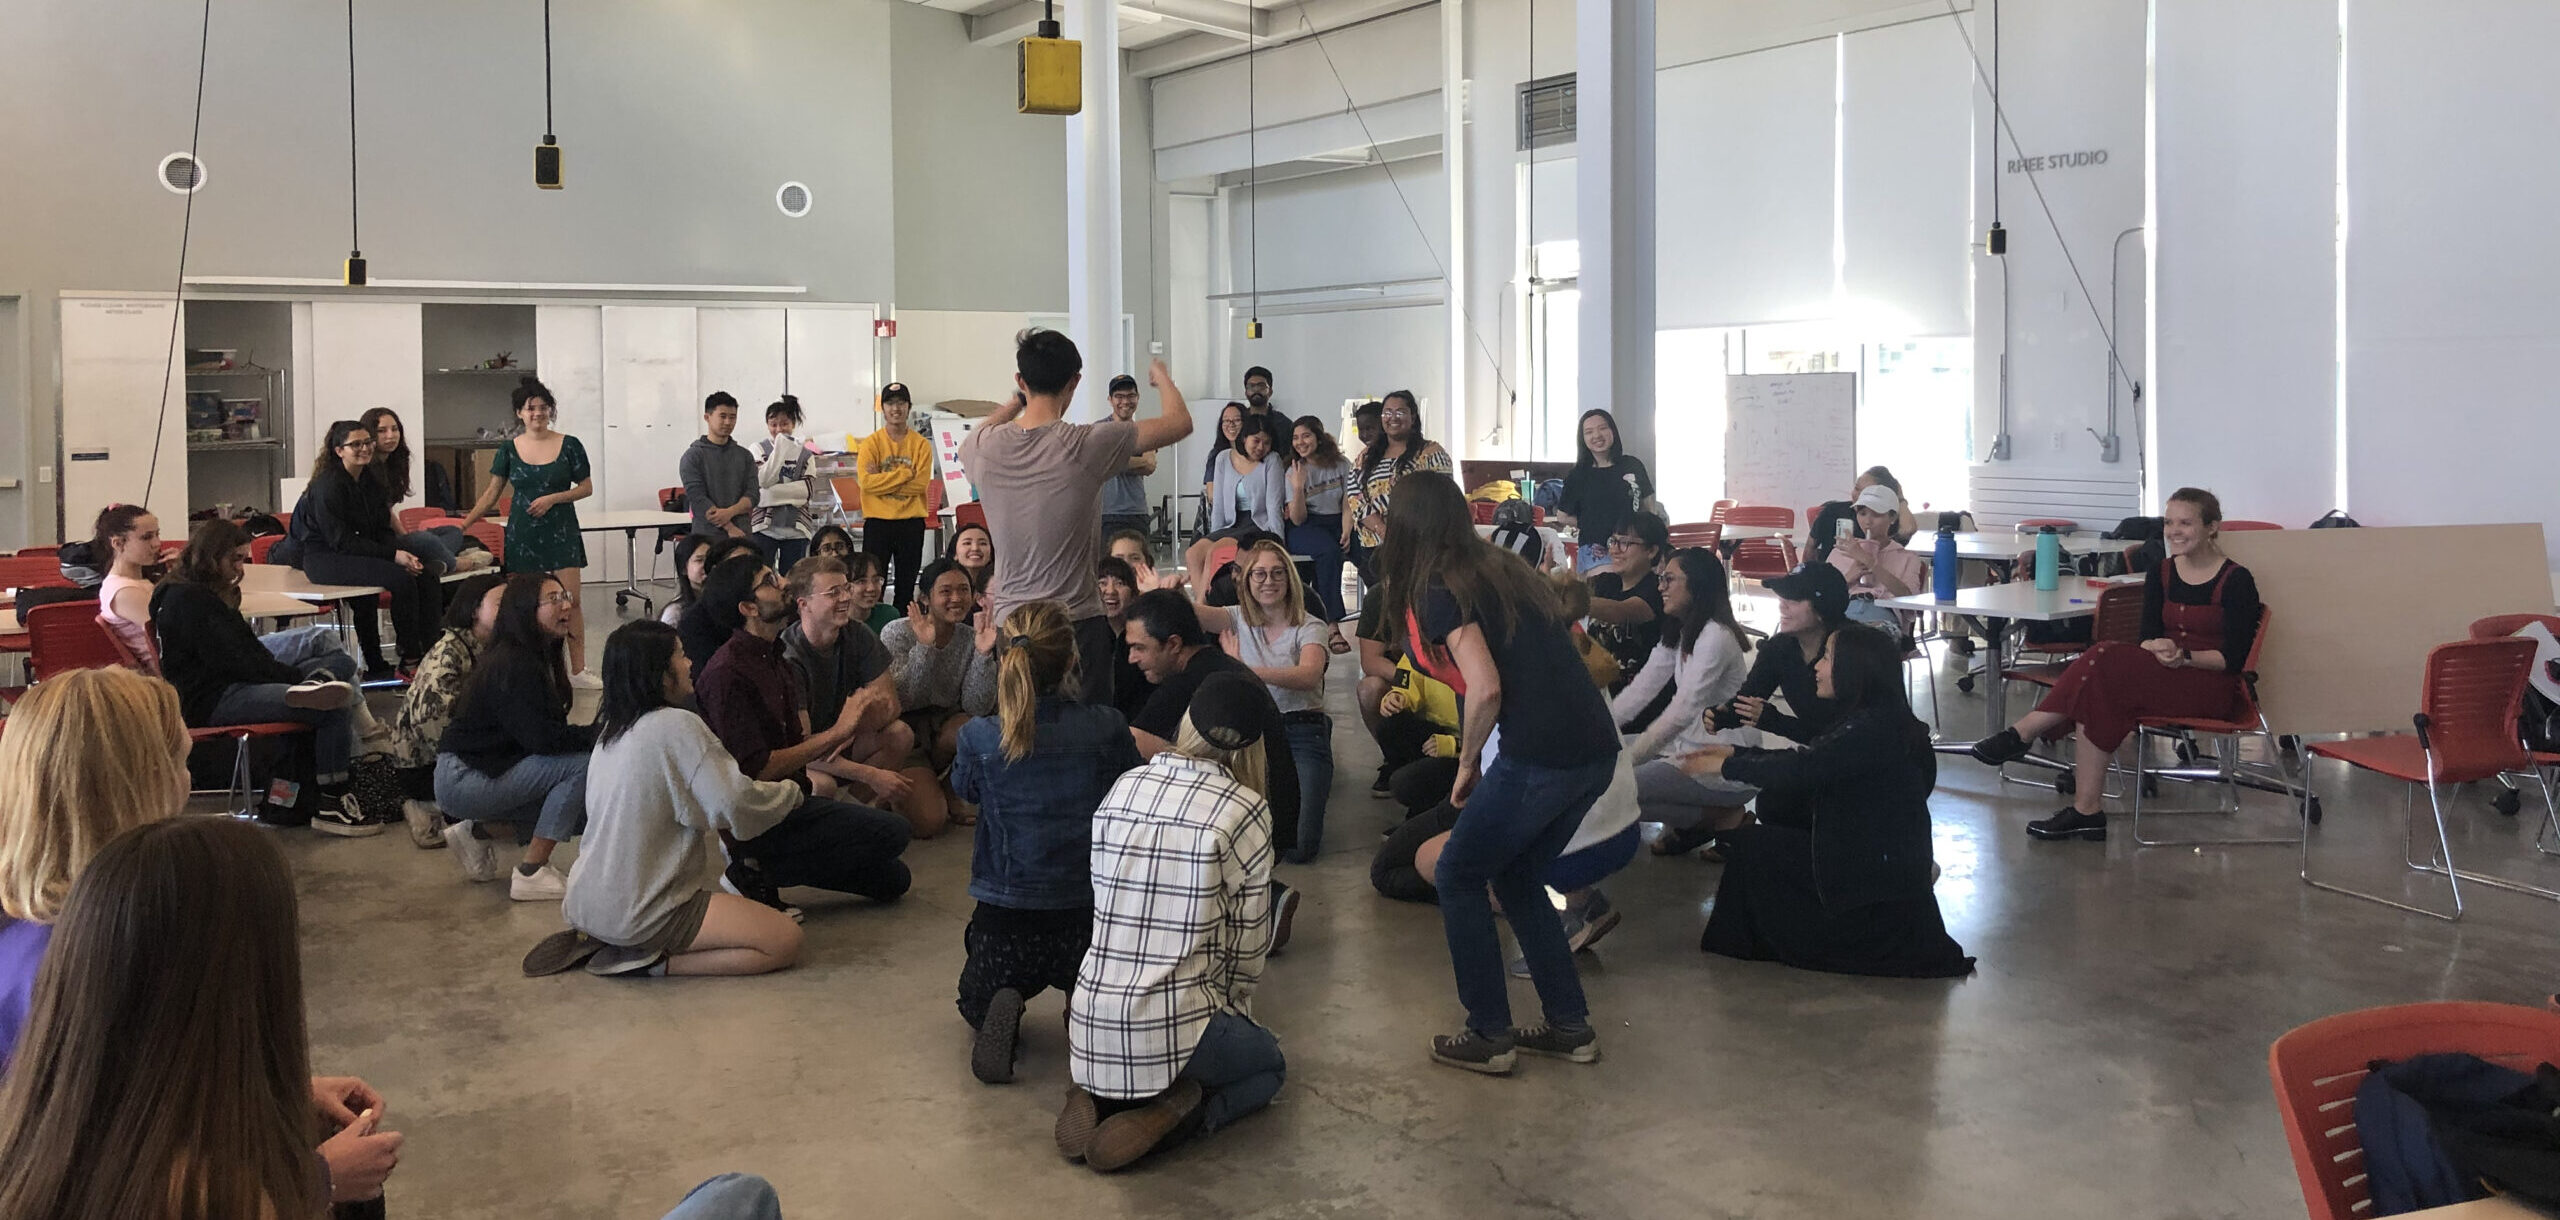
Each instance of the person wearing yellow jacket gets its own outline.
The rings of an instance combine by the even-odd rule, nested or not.
[[[862,494],[863,550],[879,556],[890,574],[894,605],[903,613],[912,601],[927,525],[928,494],[936,474],[931,441],[909,426],[913,400],[906,386],[892,382],[883,388],[880,403],[886,426],[862,440],[856,450],[857,475]]]
[[[1451,687],[1416,668],[1410,655],[1397,658],[1395,674],[1381,702],[1382,717],[1377,736],[1389,775],[1389,792],[1411,815],[1444,799],[1456,773],[1458,752],[1456,734],[1462,722],[1460,698]]]

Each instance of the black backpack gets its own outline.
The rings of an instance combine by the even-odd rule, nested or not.
[[[2342,510],[2334,509],[2309,525],[2310,529],[2349,528],[2360,528],[2360,523]]]
[[[2139,539],[2142,544],[2125,553],[2126,571],[2147,574],[2165,558],[2164,536],[2165,532],[2164,520],[2160,517],[2134,516],[2121,519],[2115,528],[2103,533],[2102,537],[2110,539]]]

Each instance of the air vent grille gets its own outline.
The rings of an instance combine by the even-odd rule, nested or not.
[[[1573,73],[1526,82],[1518,87],[1518,147],[1523,151],[1573,142],[1576,138],[1578,111],[1577,78]]]

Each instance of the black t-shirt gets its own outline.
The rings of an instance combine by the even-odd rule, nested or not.
[[[1652,609],[1653,617],[1645,622],[1625,624],[1603,622],[1595,618],[1589,625],[1590,634],[1620,662],[1621,678],[1611,686],[1613,691],[1640,672],[1661,640],[1665,621],[1658,576],[1649,572],[1631,588],[1626,586],[1622,576],[1613,570],[1594,573],[1590,581],[1591,594],[1596,599],[1622,600],[1632,598],[1642,601]]]
[[[1113,705],[1122,713],[1124,718],[1134,720],[1158,688],[1146,678],[1144,671],[1132,661],[1125,635],[1116,632],[1111,654],[1114,672]]]
[[[1235,672],[1253,680],[1262,708],[1262,739],[1266,744],[1267,781],[1273,818],[1273,841],[1276,849],[1294,849],[1300,797],[1295,764],[1282,717],[1268,690],[1249,666],[1212,645],[1201,648],[1184,668],[1174,673],[1148,697],[1143,707],[1130,719],[1131,728],[1143,730],[1169,742],[1178,740],[1181,723],[1200,685],[1217,672]]]
[[[1515,620],[1507,636],[1498,637],[1488,624],[1483,634],[1502,683],[1499,718],[1502,756],[1544,767],[1575,767],[1612,758],[1620,747],[1608,705],[1591,678],[1562,623],[1524,615]],[[1435,586],[1426,593],[1416,613],[1417,625],[1427,641],[1441,646],[1457,628],[1479,617],[1445,589]]]
[[[1609,467],[1578,465],[1566,474],[1556,509],[1575,518],[1580,542],[1587,545],[1605,545],[1608,539],[1656,491],[1646,466],[1632,455],[1622,455]]]

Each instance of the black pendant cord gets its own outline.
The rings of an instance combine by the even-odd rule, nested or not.
[[[156,485],[157,466],[161,456],[170,390],[174,382],[175,364],[179,353],[186,265],[191,236],[193,196],[202,183],[203,167],[198,155],[209,49],[211,0],[205,0],[201,21],[198,75],[187,152],[190,188],[184,196],[181,238],[172,302],[170,335],[164,365],[164,381],[158,409],[159,423],[154,427],[152,451],[147,469],[142,504],[149,505]]]
[[[1248,192],[1250,315],[1258,333],[1259,309],[1258,276],[1258,138],[1257,98],[1255,76],[1256,46],[1251,10],[1247,17],[1248,51],[1247,58],[1248,80],[1248,160],[1249,185]]]
[[[360,200],[358,182],[358,162],[355,36],[353,10],[353,0],[346,0],[346,18],[349,94],[349,145],[351,258],[361,258],[360,223]]]
[[[556,143],[553,109],[553,83],[551,5],[550,0],[543,0],[543,27],[545,82],[545,123],[544,144]]]

